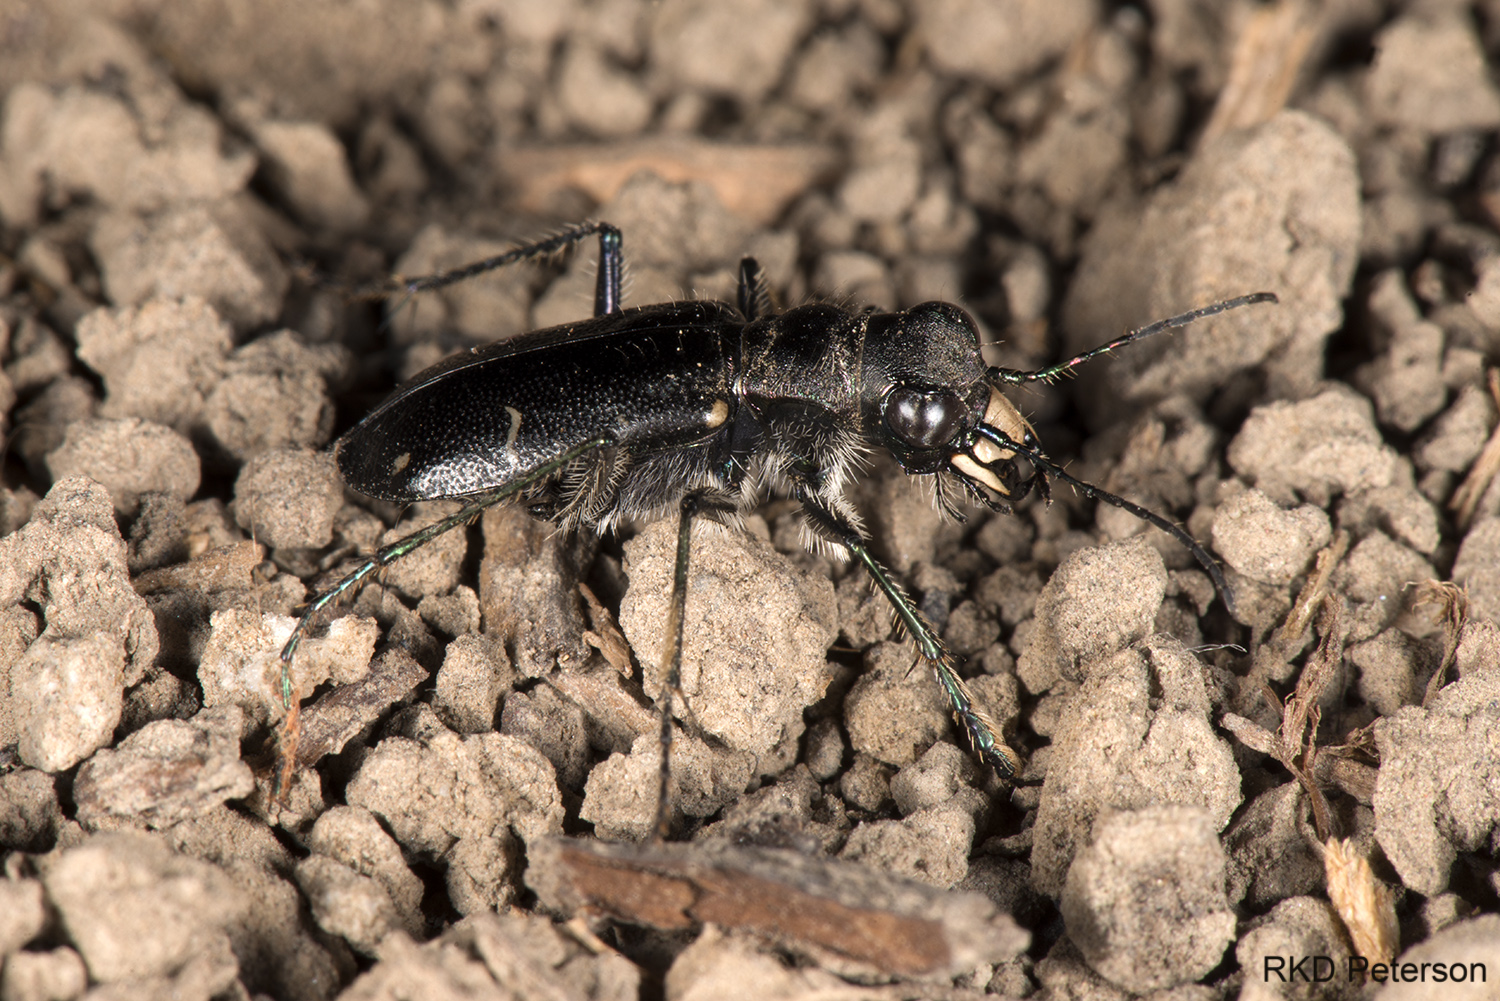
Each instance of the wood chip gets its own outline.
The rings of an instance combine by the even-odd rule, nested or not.
[[[339,752],[346,743],[428,677],[428,673],[404,649],[391,648],[374,659],[368,675],[359,681],[338,687],[301,712],[300,733],[297,743],[296,760],[301,768],[309,767],[327,755]]]
[[[1375,878],[1368,862],[1354,847],[1351,841],[1332,839],[1324,847],[1324,863],[1329,897],[1348,931],[1356,952],[1371,964],[1391,962],[1399,943],[1399,930],[1390,889]]]
[[[1304,4],[1295,0],[1285,0],[1256,10],[1249,17],[1235,44],[1228,77],[1202,136],[1203,144],[1225,133],[1267,122],[1286,105],[1310,47],[1317,35]]]
[[[842,861],[765,848],[742,848],[723,843],[627,845],[553,838],[531,846],[526,880],[547,908],[566,913],[591,910],[625,922],[668,930],[689,929],[706,923],[751,933],[845,975],[884,975],[948,978],[981,964],[1011,960],[1028,946],[1030,935],[981,894],[942,890]]]
[[[182,590],[192,590],[210,592],[243,589],[253,586],[252,571],[264,558],[264,548],[251,540],[214,549],[185,563],[146,571],[136,576],[132,583],[136,593],[143,595]]]
[[[510,196],[525,210],[545,212],[557,192],[569,189],[580,189],[597,203],[607,203],[631,176],[645,169],[670,182],[698,181],[708,184],[731,213],[758,225],[773,225],[795,198],[833,173],[839,164],[838,152],[831,147],[816,145],[773,145],[731,144],[684,138],[655,138],[631,142],[506,148],[499,157],[499,169]]]

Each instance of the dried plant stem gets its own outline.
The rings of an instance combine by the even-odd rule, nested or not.
[[[1479,504],[1491,483],[1500,471],[1500,423],[1497,424],[1463,482],[1454,493],[1449,502],[1450,509],[1454,511],[1459,528],[1465,529],[1470,525]],[[1496,407],[1500,410],[1500,369],[1491,368],[1488,373],[1488,388]]]

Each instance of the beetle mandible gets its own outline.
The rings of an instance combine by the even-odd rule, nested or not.
[[[313,616],[370,575],[501,502],[551,492],[550,515],[566,530],[608,530],[621,521],[679,512],[679,532],[664,656],[661,716],[662,766],[655,830],[666,835],[673,696],[678,687],[692,520],[745,511],[768,489],[797,499],[812,535],[860,564],[886,598],[940,685],[973,750],[1003,778],[1014,778],[1022,764],[991,718],[980,710],[936,631],[876,557],[844,492],[863,455],[884,448],[908,474],[934,476],[936,502],[952,515],[955,488],[992,510],[1004,511],[1034,490],[1047,499],[1049,476],[1144,519],[1179,539],[1203,565],[1228,603],[1229,591],[1217,564],[1184,530],[1149,510],[1072,477],[1046,455],[1029,424],[1000,387],[1056,379],[1084,362],[1146,336],[1239,306],[1276,300],[1271,293],[1257,293],[1214,304],[1144,327],[1056,365],[1030,372],[984,365],[975,321],[957,305],[930,301],[900,312],[855,312],[819,303],[770,314],[756,262],[741,262],[736,303],[684,301],[622,309],[622,233],[609,223],[595,221],[453,271],[394,284],[383,291],[411,294],[448,285],[514,262],[552,254],[597,234],[600,244],[593,319],[531,333],[447,358],[397,390],[334,445],[344,482],[360,493],[393,503],[466,497],[464,509],[383,548],[310,602],[282,651],[282,698],[291,709],[290,663]],[[285,789],[293,765],[294,724],[283,731],[280,788]]]

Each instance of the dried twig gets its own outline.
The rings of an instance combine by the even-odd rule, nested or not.
[[[1341,530],[1329,544],[1317,554],[1314,568],[1284,621],[1256,651],[1252,666],[1239,687],[1236,708],[1240,713],[1248,713],[1265,689],[1268,679],[1278,675],[1279,671],[1302,646],[1309,626],[1328,594],[1332,572],[1349,548],[1349,535]]]
[[[1306,5],[1296,0],[1286,0],[1261,8],[1251,14],[1235,43],[1228,76],[1203,135],[1204,143],[1222,134],[1266,122],[1285,106],[1317,32],[1308,15]]]
[[[1496,425],[1469,472],[1450,500],[1449,507],[1453,510],[1460,529],[1467,529],[1473,518],[1479,503],[1500,470],[1500,423]],[[1496,406],[1500,410],[1500,369],[1491,368],[1488,373],[1487,386]]]
[[[1424,707],[1429,704],[1446,682],[1447,674],[1455,659],[1463,628],[1468,616],[1468,597],[1465,587],[1452,582],[1431,580],[1417,585],[1417,594],[1412,606],[1437,605],[1434,618],[1444,630],[1444,652],[1441,662],[1428,681],[1422,701]]]
[[[835,859],[815,858],[784,850],[740,847],[724,843],[609,845],[555,837],[528,845],[527,883],[548,908],[563,912],[588,912],[666,930],[682,930],[708,924],[752,934],[848,974],[948,978],[981,962],[1004,962],[1025,951],[1031,936],[979,894],[945,891]]]

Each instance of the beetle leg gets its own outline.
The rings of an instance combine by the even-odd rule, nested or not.
[[[692,522],[702,503],[702,496],[695,491],[684,496],[681,503],[678,538],[661,664],[662,684],[658,707],[660,715],[660,744],[661,752],[657,801],[653,832],[654,840],[665,840],[670,831],[670,753],[673,740],[673,698],[680,690],[683,629],[690,556]]]
[[[958,524],[964,524],[968,521],[966,515],[958,509],[954,502],[949,496],[953,489],[951,480],[955,479],[972,491],[972,487],[960,477],[946,477],[942,475],[934,475],[933,480],[934,502],[938,509],[946,516]]]
[[[687,493],[681,501],[679,528],[666,630],[660,663],[662,682],[659,698],[661,755],[656,813],[653,825],[653,840],[665,840],[671,828],[670,752],[674,737],[673,720],[675,715],[674,700],[681,696],[681,667],[684,621],[690,558],[692,521],[697,516],[712,516],[717,512],[732,511],[736,508],[709,489]],[[691,709],[683,698],[684,717],[690,727],[697,727]]]
[[[619,312],[622,307],[623,256],[621,231],[612,225],[603,222],[595,224],[600,237],[600,247],[596,278],[594,316],[599,316]]]
[[[600,251],[595,294],[595,316],[618,312],[622,302],[623,253],[621,231],[610,223],[599,221],[571,227],[549,238],[521,245],[503,253],[435,274],[402,279],[391,279],[354,289],[352,293],[356,298],[381,298],[400,293],[411,295],[452,285],[514,263],[548,257],[594,235],[600,236]]]
[[[887,570],[870,552],[867,541],[848,519],[835,512],[804,485],[796,491],[810,526],[819,534],[845,547],[864,568],[890,602],[921,656],[932,669],[948,700],[955,719],[965,732],[974,751],[1003,779],[1013,779],[1022,769],[1021,757],[1007,745],[995,720],[974,705],[972,692],[957,671],[958,658],[945,647],[929,622]]]
[[[278,773],[274,797],[279,799],[285,794],[296,766],[297,736],[293,709],[292,660],[314,616],[373,574],[456,527],[470,522],[488,508],[506,500],[545,480],[576,459],[613,443],[610,439],[599,437],[571,448],[538,467],[533,473],[496,491],[480,496],[457,513],[383,547],[331,587],[316,595],[304,610],[281,652],[281,683],[283,707],[289,712],[280,736]]]
[[[747,321],[753,321],[759,317],[772,311],[768,293],[759,264],[754,258],[746,257],[741,260],[738,273],[737,294],[737,306]]]

